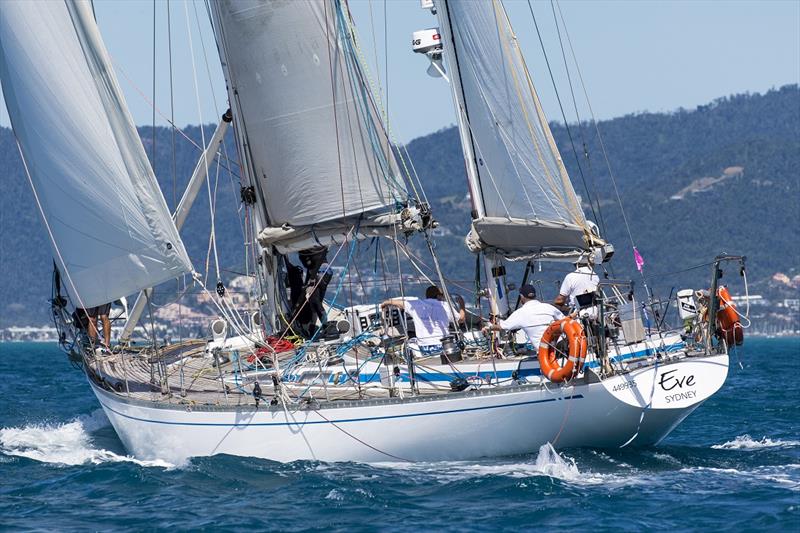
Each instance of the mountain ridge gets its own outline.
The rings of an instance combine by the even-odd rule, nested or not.
[[[631,238],[646,260],[645,273],[654,275],[704,263],[723,251],[747,254],[753,282],[765,284],[776,273],[797,276],[800,256],[797,228],[800,223],[800,88],[789,85],[761,94],[731,95],[691,110],[679,109],[670,113],[634,113],[598,123],[631,229]],[[52,262],[48,242],[23,170],[12,132],[0,127],[0,184],[4,193],[0,198],[0,278],[0,326],[44,323],[48,320],[47,303]],[[467,195],[464,165],[455,127],[448,127],[410,141],[406,146],[442,229],[436,242],[443,268],[453,279],[473,279],[475,262],[462,244],[470,220],[462,200]],[[618,249],[614,264],[616,276],[638,278],[631,259],[631,243],[597,135],[591,123],[571,124],[551,123],[551,128],[575,187],[590,215],[589,200],[603,212],[598,223]],[[173,164],[172,133],[166,128],[139,127],[148,155],[154,154],[155,169],[169,206],[174,207],[201,151],[180,135],[175,135],[176,148]],[[224,278],[239,270],[244,252],[239,207],[239,186],[235,166],[229,165],[231,172],[221,168],[215,223]],[[182,232],[190,255],[198,270],[205,270],[210,224],[207,194],[201,194]],[[685,194],[681,199],[670,199],[698,180],[721,175],[729,167],[742,167],[742,172],[707,190]],[[691,271],[680,277],[680,283],[695,286],[706,282],[710,269]],[[184,133],[199,145],[201,137],[200,126],[188,126]],[[235,153],[231,134],[226,139],[227,154]],[[656,289],[669,290],[670,281],[652,283]],[[580,160],[575,160],[568,133],[572,134]],[[204,126],[207,139],[214,126]],[[586,176],[587,187],[581,182],[581,169]]]

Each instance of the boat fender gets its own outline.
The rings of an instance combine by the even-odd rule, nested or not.
[[[724,339],[728,346],[739,345],[743,344],[744,331],[742,327],[738,313],[729,292],[726,287],[720,286],[717,292],[719,300],[719,309],[716,315],[718,334]]]
[[[541,339],[538,356],[541,372],[551,381],[557,383],[567,381],[579,373],[583,366],[587,352],[587,341],[583,327],[579,321],[568,317],[555,321],[548,326]],[[558,361],[556,345],[562,334],[566,335],[569,349],[565,363],[562,367]]]

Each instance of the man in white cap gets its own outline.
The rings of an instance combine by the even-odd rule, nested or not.
[[[564,315],[552,305],[536,300],[536,289],[528,283],[519,288],[521,303],[520,307],[505,319],[484,328],[484,332],[493,331],[522,329],[525,333],[529,342],[535,350],[538,350],[541,337],[551,323],[564,317]]]
[[[555,299],[553,304],[560,309],[565,310],[569,307],[574,311],[578,309],[577,296],[595,292],[599,284],[599,277],[594,272],[592,268],[592,255],[590,254],[580,258],[575,264],[576,270],[566,275],[559,290],[559,294]]]

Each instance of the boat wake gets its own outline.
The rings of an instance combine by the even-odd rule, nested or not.
[[[0,450],[4,455],[23,457],[46,463],[71,466],[89,464],[128,462],[147,467],[171,468],[176,465],[160,460],[142,461],[94,446],[91,433],[111,425],[101,408],[88,415],[82,415],[69,422],[57,424],[29,424],[22,427],[0,428]]]
[[[540,447],[535,461],[521,461],[487,460],[481,463],[460,461],[450,461],[431,463],[381,463],[372,465],[399,469],[419,475],[433,475],[436,481],[448,483],[492,476],[526,479],[537,477],[547,477],[572,484],[586,485],[630,483],[631,479],[613,474],[580,471],[574,459],[560,454],[549,442]]]
[[[755,440],[749,435],[745,434],[737,437],[731,441],[726,442],[722,444],[712,445],[711,448],[715,449],[738,450],[751,450],[771,448],[784,448],[800,446],[800,441],[789,440],[785,441],[779,439],[773,440],[765,436],[759,440]]]
[[[587,479],[580,472],[574,459],[566,459],[559,454],[549,442],[540,447],[534,467],[536,471],[548,476],[566,481],[575,481],[581,479]]]
[[[689,474],[705,476],[708,481],[708,474],[714,474],[719,484],[724,478],[739,478],[760,483],[767,482],[795,492],[800,492],[800,464],[787,464],[785,465],[759,466],[744,470],[737,468],[706,467],[702,466],[680,469],[676,474],[683,475]]]

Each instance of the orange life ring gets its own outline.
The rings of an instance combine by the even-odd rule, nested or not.
[[[716,314],[717,328],[721,333],[726,342],[730,346],[737,345],[741,345],[743,342],[744,333],[736,307],[726,287],[720,286],[717,293],[719,300],[719,309]]]
[[[541,339],[538,355],[541,371],[551,382],[562,382],[570,379],[580,372],[583,366],[587,352],[587,340],[580,322],[569,317],[554,321],[548,326]],[[566,334],[569,345],[568,357],[563,367],[559,365],[555,346],[562,334]]]

